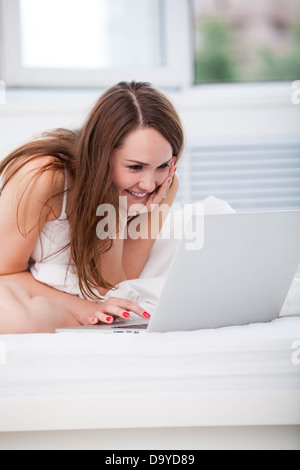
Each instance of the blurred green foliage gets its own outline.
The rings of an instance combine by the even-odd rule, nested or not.
[[[203,20],[200,32],[201,41],[201,48],[196,57],[196,80],[198,83],[210,81],[233,81],[237,79],[236,60],[235,62],[233,51],[233,33],[231,27],[219,18],[212,17]]]
[[[200,25],[198,33],[198,45],[195,60],[196,83],[215,82],[251,81],[276,80],[290,80],[300,78],[300,21],[287,29],[286,34],[288,34],[290,39],[290,50],[284,55],[277,53],[270,49],[263,47],[255,51],[256,59],[252,66],[243,62],[244,52],[242,48],[238,33],[231,24],[220,18],[212,16],[203,19]],[[249,72],[251,67],[251,77]]]
[[[292,46],[289,52],[285,56],[273,53],[275,52],[263,48],[260,52],[262,65],[261,66],[261,74],[264,79],[274,80],[278,79],[285,80],[298,79],[300,76],[300,22],[290,27],[288,32],[291,37]]]

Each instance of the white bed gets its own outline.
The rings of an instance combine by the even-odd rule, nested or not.
[[[300,356],[293,347],[300,338],[300,317],[279,319],[269,324],[185,333],[176,333],[129,336],[101,335],[93,333],[49,335],[9,336],[1,338],[6,347],[6,365],[0,366],[0,448],[36,446],[37,431],[49,431],[38,435],[38,441],[43,448],[67,446],[92,447],[91,438],[98,435],[97,448],[148,448],[197,448],[209,444],[199,436],[205,428],[212,433],[212,427],[218,433],[226,427],[225,436],[240,428],[238,438],[231,446],[265,446],[266,442],[258,432],[243,440],[242,436],[247,430],[253,433],[253,426],[265,431],[265,438],[270,439],[275,447],[300,446],[300,366],[295,359]],[[175,438],[172,445],[168,436],[176,431],[182,433],[180,444]],[[124,433],[123,439],[116,444],[112,430]],[[210,446],[223,446],[224,442],[217,439],[210,442]],[[279,441],[269,435],[278,434],[280,428],[282,434]],[[70,434],[66,430],[73,431],[74,443],[70,442]],[[85,439],[78,432],[87,431]],[[152,440],[147,439],[151,429]]]
[[[92,332],[51,335],[4,336],[0,338],[0,449],[163,449],[175,450],[228,448],[239,449],[300,449],[300,279],[296,278],[282,313],[283,317],[268,324],[258,324],[240,327],[182,333],[127,335],[103,335]],[[140,281],[139,288],[149,279],[154,272],[150,262]],[[134,299],[136,286],[131,285],[129,291]],[[149,307],[152,300],[144,295]]]

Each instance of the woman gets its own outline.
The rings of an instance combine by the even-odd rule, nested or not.
[[[1,163],[2,188],[0,206],[0,334],[15,333],[54,332],[56,328],[114,322],[115,317],[130,318],[130,312],[149,319],[149,314],[130,300],[114,298],[104,301],[103,296],[124,280],[138,278],[144,267],[163,223],[160,217],[153,217],[162,204],[172,206],[178,189],[178,180],[175,174],[177,162],[182,153],[184,140],[181,122],[173,106],[164,95],[148,83],[119,83],[100,98],[81,130],[77,132],[59,130],[46,134],[40,139],[24,146],[14,152]],[[98,211],[103,205],[113,207],[117,216],[115,233],[97,234],[99,225]],[[144,207],[141,219],[150,223],[149,236],[130,237],[130,225],[134,219],[134,206]],[[156,227],[150,226],[153,220],[159,220]]]

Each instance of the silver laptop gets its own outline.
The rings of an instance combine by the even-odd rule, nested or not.
[[[280,212],[194,216],[188,222],[199,228],[195,217],[201,217],[203,228],[203,245],[201,249],[191,249],[190,241],[184,237],[179,244],[155,312],[149,323],[117,321],[112,325],[104,325],[76,328],[77,332],[89,330],[102,333],[133,334],[144,332],[157,332],[190,331],[269,322],[279,317],[284,303],[300,263],[300,211]]]

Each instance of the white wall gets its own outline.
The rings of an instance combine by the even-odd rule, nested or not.
[[[246,140],[250,141],[267,139],[284,140],[300,138],[300,105],[292,104],[292,88],[290,83],[267,85],[214,85],[193,88],[185,91],[168,93],[183,119],[188,142],[207,143],[213,144],[219,141]],[[59,127],[75,128],[81,125],[88,112],[101,94],[101,90],[34,90],[11,89],[6,92],[6,104],[0,105],[0,158],[4,157],[8,152],[39,133],[46,130]]]
[[[168,93],[183,119],[188,142],[207,143],[213,144],[217,142],[246,140],[250,142],[258,140],[279,140],[300,139],[300,105],[292,104],[292,87],[290,82],[281,84],[231,85],[215,85],[191,88],[185,91]],[[11,89],[6,92],[6,104],[0,104],[0,158],[4,157],[13,149],[40,132],[50,129],[60,127],[74,128],[80,126],[88,112],[101,94],[101,90],[41,90]]]
[[[63,90],[17,90],[12,89],[7,91],[6,96],[6,105],[0,105],[0,158],[5,157],[10,151],[39,133],[51,129],[61,127],[72,128],[80,126],[90,108],[99,95],[99,93],[87,92],[78,92]]]
[[[254,139],[265,140],[263,139],[273,140],[300,138],[300,106],[292,104],[292,91],[291,83],[274,84],[230,85],[217,85],[197,87],[177,96],[173,96],[178,104],[185,123],[188,137],[199,142],[203,140],[212,144],[218,140],[247,140],[251,142]]]

